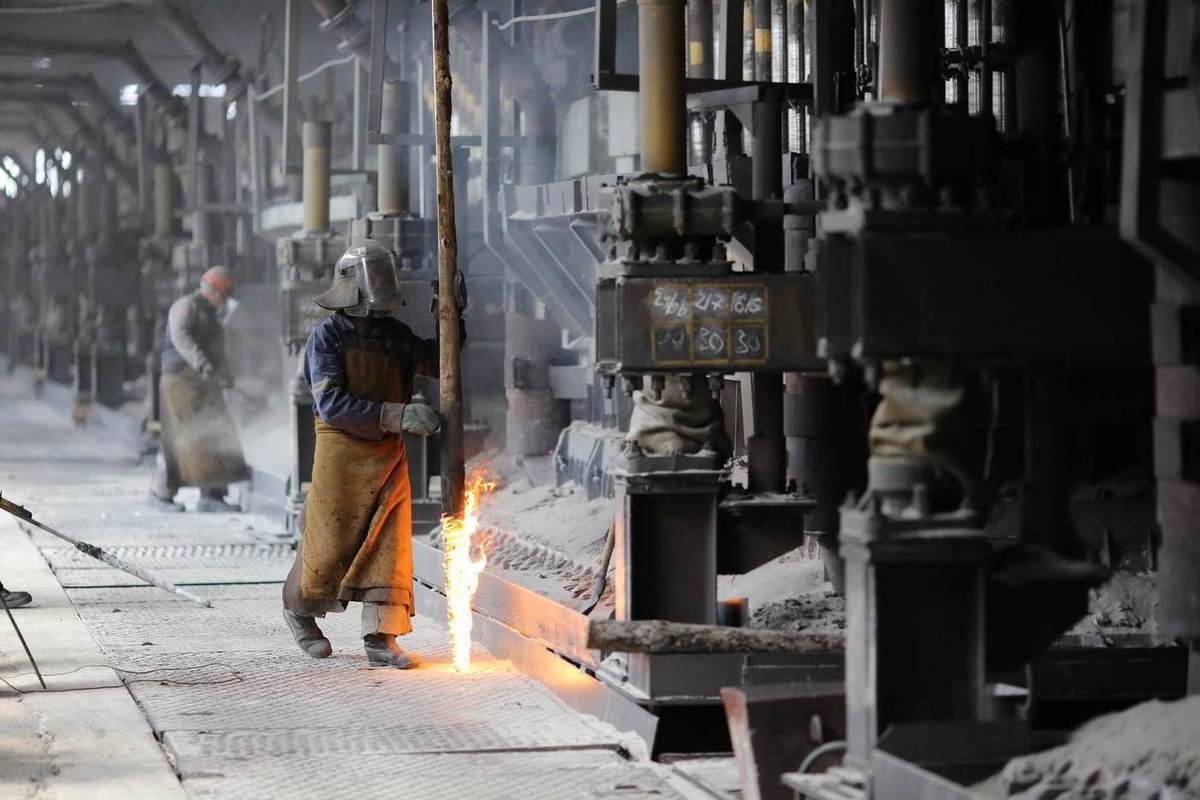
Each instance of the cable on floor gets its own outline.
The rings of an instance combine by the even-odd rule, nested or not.
[[[161,672],[175,672],[204,669],[211,667],[221,667],[228,670],[231,674],[222,679],[193,681],[172,679],[139,679],[129,680],[122,678],[122,683],[126,686],[137,683],[158,683],[163,685],[182,686],[222,685],[243,682],[243,677],[235,668],[223,662],[211,662],[202,664],[177,667],[163,667],[144,670],[136,670],[118,667],[107,664],[86,664],[65,672],[55,673],[43,673],[43,677],[61,677],[73,674],[89,668],[110,669],[121,675],[148,675]],[[6,679],[0,676],[0,681],[20,695],[52,691],[77,691],[88,688],[114,688],[112,687],[80,687],[39,690],[21,690]],[[13,680],[35,674],[28,672],[13,676]]]

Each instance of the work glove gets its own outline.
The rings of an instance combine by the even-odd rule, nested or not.
[[[429,406],[421,403],[395,403],[383,402],[379,424],[383,430],[396,433],[403,431],[424,436],[435,434],[440,430],[440,420],[436,411]]]

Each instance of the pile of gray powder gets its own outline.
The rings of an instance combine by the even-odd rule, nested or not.
[[[1200,695],[1169,702],[1150,701],[1118,713],[1097,718],[1078,729],[1065,746],[1012,760],[999,776],[976,788],[982,796],[992,798],[1018,798],[1022,800],[1200,800]]]

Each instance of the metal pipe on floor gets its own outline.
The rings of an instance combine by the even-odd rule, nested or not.
[[[684,0],[638,0],[639,73],[642,77],[639,92],[642,145],[642,171],[651,173],[677,175],[686,174],[686,113],[684,43]]]
[[[309,235],[322,235],[328,232],[330,221],[331,122],[305,122],[302,129],[303,161],[302,187],[304,232]]]

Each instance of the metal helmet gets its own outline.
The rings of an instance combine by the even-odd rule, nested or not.
[[[315,298],[315,303],[328,310],[337,310],[361,307],[371,311],[389,312],[397,310],[404,304],[396,272],[395,257],[391,250],[375,240],[368,239],[347,249],[337,263],[332,284],[326,291]]]

